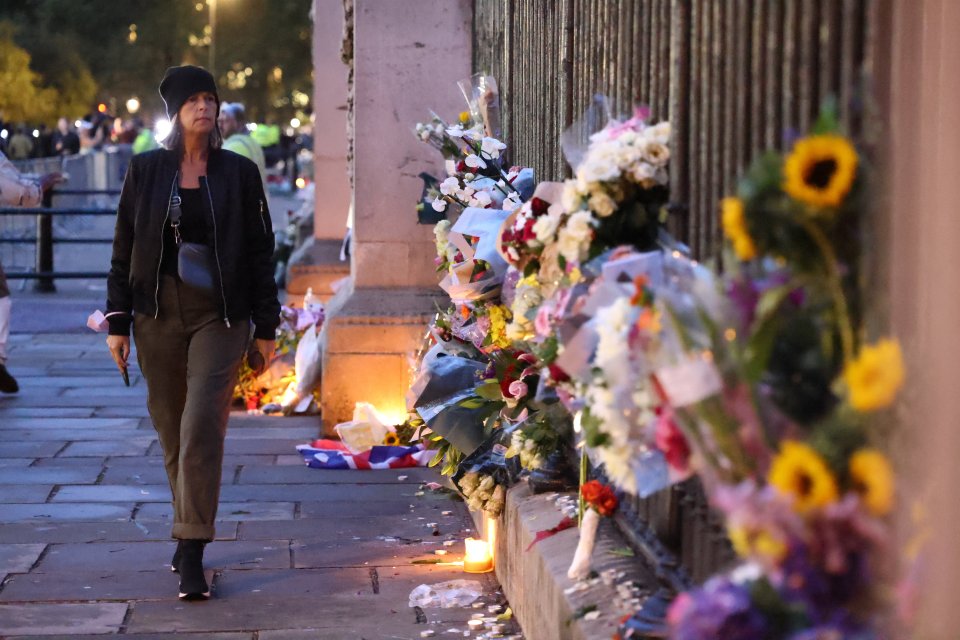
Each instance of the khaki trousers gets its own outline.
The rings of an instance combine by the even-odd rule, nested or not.
[[[138,362],[147,384],[149,412],[163,450],[165,467],[173,498],[174,523],[171,536],[180,539],[213,540],[219,498],[225,437],[230,404],[249,333],[248,323],[237,322],[231,329],[227,327],[210,295],[191,288],[168,276],[161,276],[158,318],[137,314],[134,318],[134,335]]]

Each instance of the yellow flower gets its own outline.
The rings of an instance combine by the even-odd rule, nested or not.
[[[760,556],[776,562],[780,561],[787,553],[787,545],[780,539],[763,530],[757,531],[749,531],[743,527],[735,526],[728,529],[728,536],[736,553],[742,557]]]
[[[464,111],[459,114],[459,121],[464,124],[468,123],[470,120],[470,114],[468,111]]]
[[[895,481],[893,471],[889,462],[881,452],[873,449],[862,449],[855,452],[851,457],[849,463],[849,473],[854,490],[859,494],[863,503],[871,513],[877,516],[883,516],[890,512],[893,506]]]
[[[385,436],[383,440],[383,445],[390,446],[396,446],[400,445],[400,439],[397,433],[393,432],[388,432]]]
[[[885,408],[893,403],[905,377],[900,346],[896,340],[884,339],[874,345],[862,347],[856,359],[846,364],[842,375],[848,389],[850,405],[859,412],[867,412]]]
[[[810,446],[797,441],[787,440],[782,443],[780,452],[773,461],[768,476],[769,483],[784,495],[793,497],[795,511],[804,512],[834,502],[839,495],[835,479],[823,458]]]
[[[738,258],[742,261],[749,261],[756,257],[757,253],[756,247],[747,229],[743,203],[741,199],[734,197],[722,198],[721,205],[722,217],[721,221],[724,234],[730,241]]]
[[[816,135],[800,139],[795,144],[785,163],[783,189],[794,199],[816,207],[836,207],[842,204],[855,179],[858,162],[858,155],[852,144],[845,137],[837,135]]]
[[[510,347],[512,343],[507,334],[507,322],[511,319],[512,315],[509,309],[502,305],[494,305],[488,308],[488,315],[490,322],[490,327],[489,331],[491,338],[491,343],[495,346],[502,349]]]

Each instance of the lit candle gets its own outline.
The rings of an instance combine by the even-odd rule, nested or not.
[[[466,553],[464,560],[464,571],[470,573],[483,573],[491,571],[493,567],[492,560],[488,543],[483,540],[471,538],[465,539]]]

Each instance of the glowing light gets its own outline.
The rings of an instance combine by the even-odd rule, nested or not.
[[[582,411],[577,411],[574,416],[573,425],[574,432],[579,434],[582,430]]]
[[[725,339],[729,342],[735,341],[737,335],[735,329],[731,328],[725,329],[724,335]]]
[[[283,72],[280,67],[274,67],[272,70],[272,77],[275,82],[279,82],[282,80]]]
[[[126,107],[128,111],[132,114],[137,113],[140,107],[140,101],[136,97],[132,97],[126,101]]]
[[[79,118],[78,120],[76,120],[74,124],[76,128],[80,128],[82,126],[82,122]]]
[[[171,120],[161,119],[156,122],[154,131],[155,133],[155,139],[159,142],[166,138],[170,133],[172,126]]]
[[[98,107],[98,112],[103,113],[107,112],[107,105],[103,103],[99,103],[97,109]]]
[[[0,131],[0,138],[5,139],[9,138],[8,137],[8,132],[5,128],[4,130]]]
[[[304,178],[300,177],[295,180],[297,188],[302,189],[306,186],[306,181]]]
[[[258,124],[254,123],[248,123],[246,126],[247,130],[252,132],[252,131],[256,130]]]
[[[33,137],[38,138],[40,134],[39,130],[38,129],[34,129],[32,133]]]
[[[290,125],[294,128],[298,128],[301,124],[301,122],[299,118],[293,117],[290,121]]]
[[[470,573],[485,573],[493,570],[493,563],[488,542],[483,540],[471,538],[465,539],[466,551],[464,562],[464,571]]]
[[[496,560],[497,538],[497,519],[490,516],[487,512],[483,512],[483,518],[486,523],[486,537],[490,552],[492,565],[495,566]]]
[[[253,69],[249,66],[244,69],[245,76],[246,75],[252,75],[253,71]]]
[[[135,43],[138,37],[136,24],[132,24],[129,26],[128,41],[131,43]]]
[[[204,10],[204,4],[199,2],[195,4],[195,7],[196,11],[201,12]]]

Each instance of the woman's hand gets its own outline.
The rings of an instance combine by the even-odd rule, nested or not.
[[[130,354],[130,336],[109,335],[106,340],[108,348],[118,367],[122,371],[126,370],[127,366],[127,361]]]
[[[254,343],[257,351],[262,356],[264,364],[264,370],[269,367],[274,357],[276,345],[275,340],[255,339]]]

